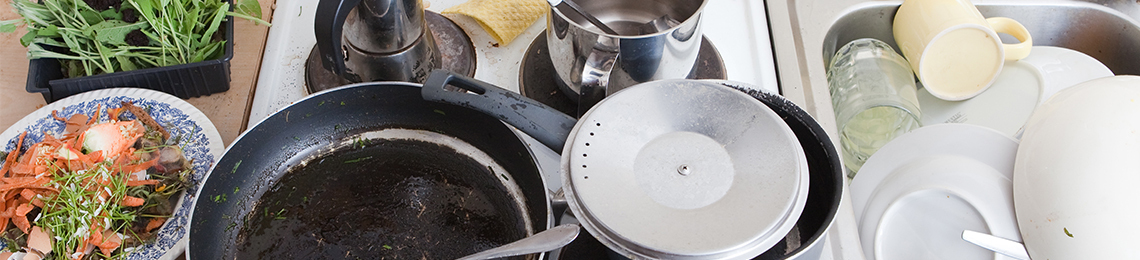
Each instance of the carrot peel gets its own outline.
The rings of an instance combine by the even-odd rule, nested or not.
[[[21,203],[18,207],[17,205],[16,213],[17,217],[26,217],[29,212],[34,209],[34,206],[29,203]]]
[[[166,219],[164,218],[152,218],[148,223],[145,230],[148,232],[154,231],[152,230],[159,228],[165,223]]]
[[[0,167],[0,177],[5,176],[9,169],[13,167],[13,163],[16,161],[17,155],[27,134],[27,131],[24,131],[19,137],[17,143],[16,148],[8,154],[3,167]]]
[[[15,224],[20,230],[26,234],[28,233],[31,227],[30,223],[26,217],[20,216],[13,216],[12,219],[13,224]]]
[[[114,250],[121,246],[122,242],[121,236],[110,230],[106,230],[102,235],[103,239],[96,245],[105,256],[109,257]]]
[[[120,204],[124,206],[130,207],[134,207],[141,206],[145,203],[145,200],[141,198],[130,196],[124,196]]]

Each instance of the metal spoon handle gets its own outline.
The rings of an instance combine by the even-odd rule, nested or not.
[[[991,235],[969,230],[964,230],[962,234],[962,239],[978,246],[995,252],[999,254],[1021,260],[1030,260],[1029,256],[1023,244],[1019,242]]]
[[[511,256],[550,251],[565,246],[574,240],[580,232],[580,228],[578,224],[563,224],[509,244],[470,255],[458,259],[461,260],[477,260],[498,258]]]
[[[616,31],[609,27],[598,19],[592,15],[586,12],[579,6],[571,0],[548,0],[549,4],[556,9],[560,5],[564,4],[571,9],[583,17],[587,20],[592,24],[607,34],[615,35],[619,35]]]

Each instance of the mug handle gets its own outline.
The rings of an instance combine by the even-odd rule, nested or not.
[[[1002,17],[995,17],[986,19],[995,32],[1009,34],[1022,42],[1015,44],[1003,44],[1005,55],[1005,60],[1019,60],[1028,56],[1033,45],[1031,36],[1027,29],[1021,24],[1013,19]]]

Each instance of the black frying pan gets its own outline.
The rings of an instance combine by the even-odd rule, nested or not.
[[[346,259],[413,258],[445,259],[459,257],[523,238],[527,234],[509,230],[519,228],[506,223],[507,228],[493,225],[495,216],[510,215],[513,206],[496,204],[506,193],[501,182],[491,176],[513,180],[521,192],[533,233],[552,226],[547,190],[529,150],[516,134],[497,119],[465,108],[422,100],[418,83],[369,83],[348,86],[317,93],[293,104],[258,123],[233,142],[207,176],[198,196],[192,213],[188,258],[208,259],[287,258],[342,258]],[[417,129],[458,138],[488,155],[506,171],[490,173],[485,166],[466,159],[449,148],[429,143],[356,141],[351,137],[381,129]],[[400,177],[387,176],[404,170],[421,173]],[[321,158],[310,160],[302,167],[299,163],[315,156]],[[422,172],[442,172],[439,176]]]

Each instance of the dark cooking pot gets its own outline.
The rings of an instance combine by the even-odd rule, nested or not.
[[[825,131],[808,113],[792,102],[779,95],[747,87],[742,83],[726,81],[716,81],[721,84],[747,93],[762,102],[778,114],[791,128],[803,148],[808,161],[810,180],[807,203],[794,228],[785,239],[756,258],[761,260],[778,259],[820,259],[826,234],[832,225],[840,204],[844,187],[844,175],[838,151]]]
[[[188,258],[209,259],[284,258],[392,258],[396,256],[437,259],[454,258],[498,246],[549,228],[553,223],[545,184],[528,148],[512,130],[493,117],[461,107],[422,100],[418,83],[365,83],[319,92],[295,103],[261,121],[235,140],[208,174],[196,200],[192,214]],[[510,231],[522,227],[526,232]],[[437,140],[420,140],[426,136]]]

